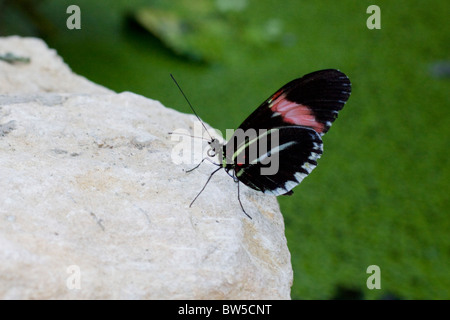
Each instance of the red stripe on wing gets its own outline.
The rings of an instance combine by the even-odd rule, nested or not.
[[[319,134],[323,133],[325,126],[324,124],[317,121],[312,111],[308,106],[300,104],[290,101],[286,99],[286,94],[282,94],[280,95],[276,95],[276,98],[271,102],[269,106],[272,110],[274,112],[280,113],[284,121],[288,123],[293,124],[304,126],[312,128]]]

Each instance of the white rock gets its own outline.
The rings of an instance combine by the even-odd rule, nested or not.
[[[223,170],[215,175],[206,189],[190,209],[189,204],[203,185],[215,166],[206,162],[199,169],[187,174],[183,171],[194,165],[172,163],[171,153],[178,141],[172,141],[168,132],[181,128],[188,130],[193,127],[195,118],[164,107],[159,102],[128,92],[117,94],[72,73],[57,54],[38,39],[9,37],[0,39],[0,54],[7,52],[32,58],[30,64],[10,64],[0,60],[0,299],[289,299],[292,280],[292,269],[284,232],[283,220],[275,197],[267,196],[241,185],[241,199],[252,220],[243,215],[238,202],[236,184]]]

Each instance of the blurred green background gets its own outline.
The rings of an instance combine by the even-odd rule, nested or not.
[[[296,189],[292,197],[278,197],[286,224],[286,232],[294,270],[293,299],[450,299],[450,228],[448,190],[449,172],[450,2],[445,0],[357,1],[201,0],[197,1],[127,0],[114,1],[60,0],[0,0],[0,35],[39,36],[58,52],[75,72],[118,92],[130,91],[161,101],[164,105],[188,113],[192,113],[168,75],[173,73],[204,120],[224,133],[226,128],[236,128],[263,100],[288,81],[313,71],[325,68],[338,68],[349,76],[353,85],[353,93],[338,119],[324,139],[325,152],[316,170]],[[66,8],[74,3],[81,8],[81,30],[68,30]],[[368,30],[366,8],[374,3],[381,8],[381,30]],[[381,270],[381,290],[369,290],[366,286],[368,265],[378,265]]]

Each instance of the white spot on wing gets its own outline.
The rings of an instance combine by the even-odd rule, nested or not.
[[[274,190],[265,190],[264,193],[266,194],[275,195],[273,196],[278,196],[283,194],[289,191],[284,188],[278,188]]]
[[[294,177],[297,179],[298,183],[302,182],[302,180],[308,175],[298,172],[294,174]]]
[[[281,116],[281,114],[277,112],[273,112],[271,117],[273,118],[277,116]]]
[[[298,185],[298,182],[291,181],[287,181],[284,187],[287,191],[289,191],[293,189],[294,187]]]
[[[307,162],[303,164],[302,168],[308,172],[309,175],[316,166],[311,164]]]
[[[320,158],[320,154],[314,153],[314,152],[307,158],[310,160],[315,161],[319,159]]]
[[[314,150],[318,150],[322,151],[322,145],[315,142],[313,142],[313,148]]]

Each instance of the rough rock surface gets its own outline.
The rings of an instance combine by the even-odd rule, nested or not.
[[[292,269],[284,232],[283,220],[275,197],[264,195],[241,185],[241,198],[252,220],[243,215],[238,202],[236,184],[223,170],[214,176],[207,188],[190,209],[189,204],[215,167],[207,162],[190,174],[184,172],[193,165],[173,163],[173,150],[178,143],[167,132],[182,128],[192,130],[196,118],[164,107],[161,103],[127,92],[118,94],[72,73],[55,51],[50,49],[40,39],[9,37],[0,39],[0,55],[7,52],[31,58],[31,62],[11,64],[0,60],[0,299],[275,299],[289,299],[292,280]]]

